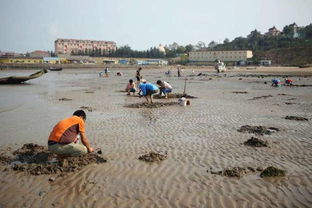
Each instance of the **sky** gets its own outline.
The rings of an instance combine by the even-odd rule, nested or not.
[[[280,30],[286,25],[296,22],[298,26],[305,26],[312,23],[312,0],[51,0],[0,0],[0,51],[24,52],[36,50],[54,50],[54,41],[59,38],[115,41],[118,47],[127,45],[136,50],[145,50],[160,44],[167,45],[176,42],[180,45],[195,44],[200,41],[207,44],[212,41],[221,42],[227,37],[230,41],[239,36],[246,37],[254,28],[264,34],[270,27],[275,26]]]

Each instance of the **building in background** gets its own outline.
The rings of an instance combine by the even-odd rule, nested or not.
[[[58,57],[43,57],[43,63],[54,64],[60,64],[61,63],[61,59]]]
[[[36,50],[29,53],[30,58],[31,57],[50,57],[50,53],[48,51]]]
[[[13,63],[30,64],[34,64],[43,63],[43,58],[24,57],[9,57],[7,58],[0,58],[0,63],[9,64],[9,63]]]
[[[102,55],[106,55],[116,50],[116,43],[112,41],[104,41],[88,40],[68,39],[57,39],[55,42],[55,53],[58,55],[62,54],[73,55],[96,55],[100,56]]]
[[[193,51],[189,52],[189,61],[192,62],[213,62],[217,60],[225,61],[226,62],[230,62],[245,61],[248,59],[253,57],[253,54],[251,50],[230,50],[226,51],[220,50],[221,51],[205,50],[199,50],[197,51]]]

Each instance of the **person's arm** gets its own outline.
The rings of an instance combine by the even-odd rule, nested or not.
[[[81,132],[80,135],[81,133],[81,140],[82,142],[86,147],[88,151],[89,152],[93,152],[94,150],[90,145],[88,138],[87,139],[86,134]]]

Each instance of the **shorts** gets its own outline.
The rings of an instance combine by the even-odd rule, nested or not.
[[[146,93],[146,95],[151,95],[159,92],[157,91],[159,90],[147,90]]]
[[[165,88],[161,89],[161,92],[165,94],[173,92],[172,91],[172,89],[168,88]]]
[[[134,88],[132,88],[128,91],[133,93],[136,92],[136,89]]]
[[[53,153],[56,154],[60,155],[64,155],[68,156],[75,157],[86,154],[88,153],[87,149],[84,145],[72,142],[73,143],[65,144],[58,144],[48,145],[48,150]]]

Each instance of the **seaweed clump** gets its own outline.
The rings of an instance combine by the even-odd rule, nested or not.
[[[261,178],[266,177],[281,177],[286,175],[286,171],[284,170],[279,169],[272,166],[271,166],[267,168],[262,171],[260,175]]]

